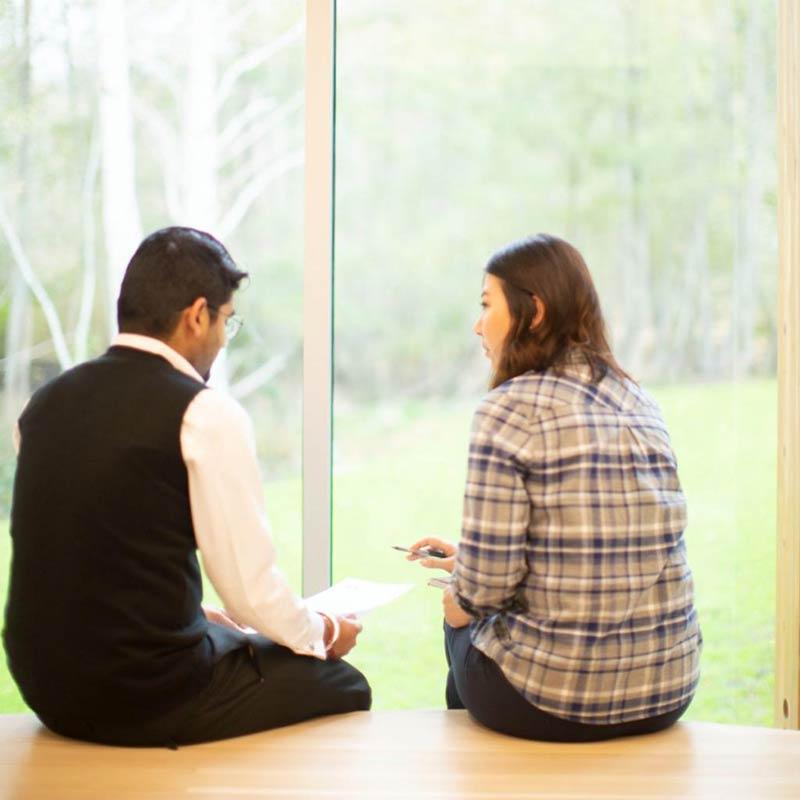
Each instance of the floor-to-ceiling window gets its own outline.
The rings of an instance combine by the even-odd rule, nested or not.
[[[776,301],[775,2],[769,1],[558,3],[542,0],[420,3],[350,0],[338,4],[336,140],[334,574],[372,574],[419,585],[396,605],[375,614],[353,659],[371,673],[378,706],[441,705],[444,667],[438,592],[424,585],[427,577],[388,548],[429,534],[458,539],[469,418],[485,386],[487,367],[470,327],[477,313],[482,267],[493,251],[512,240],[541,230],[561,235],[580,247],[596,279],[619,360],[660,401],[670,427],[689,506],[688,546],[705,640],[702,686],[690,713],[694,718],[769,724],[772,716],[775,509]]]
[[[304,8],[302,0],[279,0],[269,3],[205,0],[168,3],[113,0],[11,0],[0,7],[0,255],[0,358],[3,404],[0,437],[0,597],[4,598],[9,548],[7,526],[14,462],[10,430],[31,391],[70,365],[105,351],[115,327],[115,299],[123,269],[143,235],[165,225],[180,224],[207,229],[220,238],[252,280],[234,301],[245,327],[214,368],[213,383],[242,402],[253,418],[264,473],[267,503],[282,564],[297,588],[300,584],[300,527],[303,206]],[[0,660],[0,711],[24,707]]]
[[[339,3],[337,44],[333,530],[334,578],[349,574],[419,584],[400,601],[373,614],[353,658],[374,684],[376,707],[441,706],[444,673],[438,593],[390,547],[429,533],[458,538],[469,418],[485,386],[487,367],[473,333],[483,263],[509,240],[541,230],[561,234],[581,248],[597,280],[619,358],[660,400],[671,429],[691,513],[687,536],[706,641],[703,684],[691,712],[695,718],[767,724],[771,718],[775,517],[775,3],[770,0],[696,0],[598,3],[519,0],[416,2],[349,0]],[[113,328],[113,300],[123,265],[143,233],[171,223],[206,227],[221,238],[253,279],[236,303],[247,324],[216,372],[215,382],[241,399],[255,420],[267,500],[281,562],[300,587],[303,198],[303,5],[300,0],[262,3],[11,0],[0,11],[0,95],[4,124],[0,129],[0,323],[4,427],[8,430],[31,390],[70,364],[103,351]],[[5,580],[6,524],[14,462],[9,436],[0,436],[0,585]],[[7,678],[0,676],[0,710],[22,708]]]

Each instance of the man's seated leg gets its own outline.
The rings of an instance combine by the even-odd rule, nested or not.
[[[365,678],[356,668],[341,660],[323,661],[313,657],[301,656],[259,635],[251,636],[249,645],[229,653],[216,665],[210,685],[199,697],[174,737],[176,745],[228,738],[295,723],[320,716],[369,709],[371,705],[371,690]]]

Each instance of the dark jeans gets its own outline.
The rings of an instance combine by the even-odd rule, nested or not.
[[[313,657],[299,656],[261,636],[251,636],[248,645],[228,653],[215,666],[210,684],[193,702],[163,716],[145,723],[127,724],[123,722],[112,724],[84,719],[54,719],[39,713],[40,719],[48,728],[64,736],[105,744],[128,746],[175,746],[229,738],[291,724],[321,716],[369,709],[371,705],[371,690],[364,676],[355,668],[341,660],[322,661]]]
[[[675,723],[687,709],[690,701],[674,711],[655,717],[612,725],[591,725],[566,720],[552,715],[531,704],[509,683],[496,663],[471,644],[469,626],[457,629],[445,624],[445,649],[449,669],[447,678],[446,697],[448,709],[466,709],[479,723],[502,733],[522,738],[558,742],[588,742],[653,732],[665,729]]]

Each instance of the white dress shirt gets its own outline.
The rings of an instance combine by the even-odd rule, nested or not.
[[[195,535],[205,571],[229,614],[239,622],[300,654],[326,659],[322,616],[308,608],[304,601],[293,592],[279,568],[264,506],[262,483],[256,456],[252,425],[246,412],[234,399],[215,390],[206,388],[198,393],[188,406],[183,418],[180,436],[181,451],[187,469],[190,506]],[[111,345],[132,348],[161,356],[176,369],[201,382],[202,378],[185,358],[161,340],[134,334],[117,334]],[[15,429],[15,444],[19,444],[19,432]]]

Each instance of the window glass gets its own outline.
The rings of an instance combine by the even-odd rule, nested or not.
[[[388,548],[429,534],[458,539],[470,415],[486,387],[488,368],[473,332],[484,263],[495,250],[510,241],[542,230],[562,236],[581,249],[595,278],[620,362],[660,400],[671,432],[690,512],[686,536],[705,641],[702,684],[689,717],[769,725],[773,674],[774,609],[776,336],[775,4],[769,0],[753,2],[553,2],[549,0],[382,2],[348,0],[338,10],[336,151],[334,568],[336,577],[352,574],[417,584],[404,599],[368,618],[362,644],[352,655],[374,683],[376,707],[442,706],[445,674],[438,590],[425,586],[425,574]]]
[[[299,0],[264,3],[197,1],[125,3],[121,0],[18,0],[4,4],[0,19],[0,100],[3,110],[0,143],[0,335],[4,435],[0,436],[0,593],[4,598],[9,548],[7,525],[15,460],[10,431],[30,392],[71,365],[104,352],[115,329],[115,301],[122,273],[140,238],[158,228],[176,223],[207,229],[221,239],[252,280],[234,301],[245,327],[214,368],[213,381],[242,402],[252,416],[265,479],[265,491],[281,562],[297,589],[300,585],[300,472],[301,446],[304,48],[303,3]],[[6,672],[0,676],[0,712],[25,708]]]

